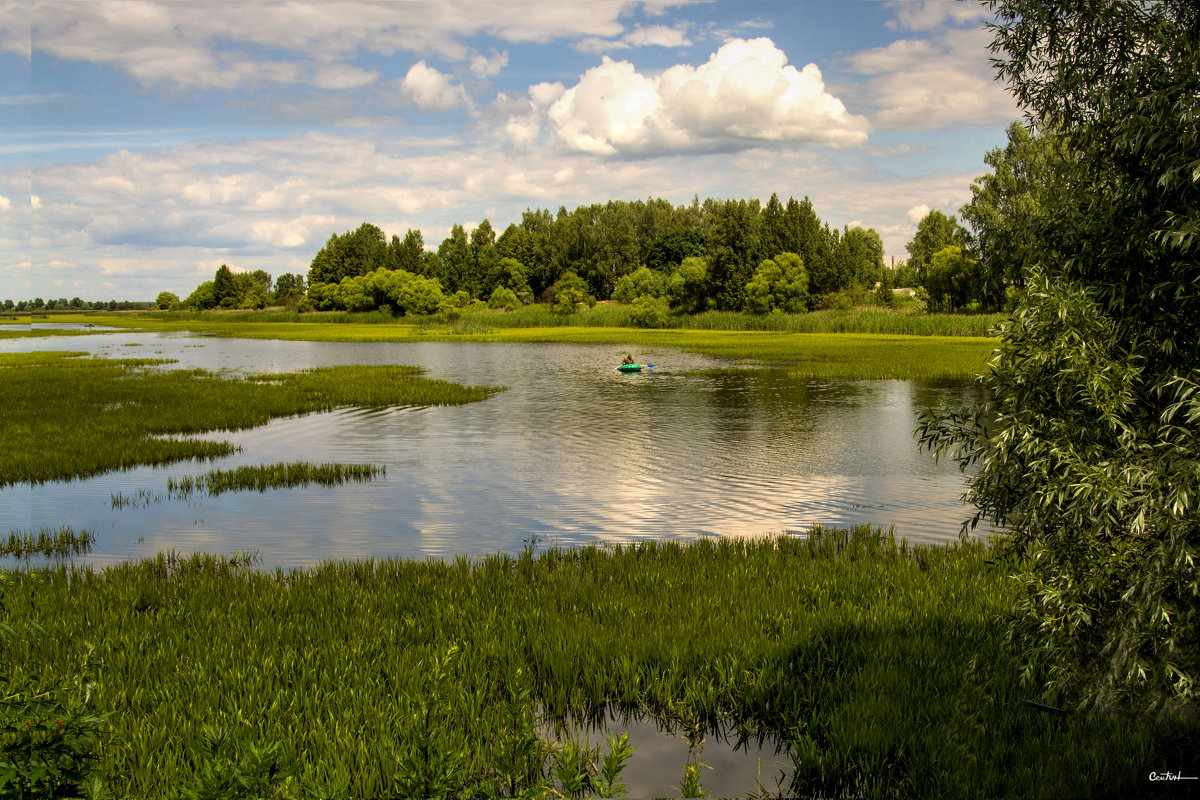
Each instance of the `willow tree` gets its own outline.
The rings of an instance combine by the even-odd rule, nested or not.
[[[968,487],[979,519],[990,519],[1005,527],[1005,549],[1024,588],[1010,631],[1027,655],[1027,676],[1041,678],[1048,699],[1085,705],[1096,701],[1148,710],[1196,706],[1200,662],[1200,264],[1200,7],[1188,0],[990,0],[996,70],[1025,109],[1033,128],[1059,132],[1064,155],[1051,161],[1045,212],[1028,217],[1028,237],[1040,243],[1024,297],[1002,332],[1002,345],[984,381],[991,399],[985,405],[924,420],[924,441],[976,466]]]

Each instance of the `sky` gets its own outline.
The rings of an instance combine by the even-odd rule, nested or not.
[[[833,225],[875,228],[889,256],[902,257],[921,217],[931,209],[952,213],[970,199],[971,180],[988,171],[982,157],[1005,142],[1005,127],[1021,113],[993,74],[981,5],[951,0],[439,0],[199,0],[0,0],[0,298],[152,299],[162,290],[185,296],[219,268],[302,274],[328,237],[372,221],[389,236],[420,228],[427,248],[434,250],[456,222],[470,230],[486,217],[498,232],[532,209],[662,197],[677,205],[706,198],[810,197],[819,216]]]

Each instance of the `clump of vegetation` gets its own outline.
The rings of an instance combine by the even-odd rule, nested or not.
[[[386,473],[386,467],[369,464],[355,464],[294,462],[269,465],[240,466],[232,470],[214,470],[198,476],[168,479],[168,495],[177,498],[185,498],[196,492],[203,492],[214,497],[230,491],[256,490],[262,493],[268,489],[289,488],[313,484],[324,486],[334,486],[353,481],[364,482]]]
[[[76,533],[73,528],[64,526],[56,530],[44,528],[37,531],[11,531],[6,540],[0,539],[0,557],[27,558],[34,555],[55,558],[86,554],[92,549],[96,540],[95,534],[86,528]]]

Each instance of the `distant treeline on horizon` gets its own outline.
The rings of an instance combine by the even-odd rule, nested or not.
[[[787,303],[776,303],[771,287],[786,284],[791,306],[815,307],[828,298],[847,293],[863,295],[896,273],[885,269],[883,241],[875,229],[832,227],[818,217],[809,199],[781,201],[775,193],[765,205],[756,200],[694,200],[678,207],[663,199],[617,201],[557,210],[528,210],[499,234],[486,218],[468,234],[463,224],[455,224],[436,250],[427,250],[421,230],[409,229],[402,238],[366,221],[355,230],[332,234],[313,259],[307,275],[284,275],[273,283],[266,272],[221,272],[179,304],[188,308],[257,307],[273,302],[300,302],[301,308],[363,310],[386,307],[396,313],[430,313],[447,303],[460,308],[473,301],[507,306],[540,300],[550,302],[564,288],[586,301],[656,297],[684,310],[752,310],[766,302],[767,310]],[[765,277],[757,298],[751,285],[761,266],[783,254],[796,254]],[[680,269],[690,258],[689,271],[680,278]]]

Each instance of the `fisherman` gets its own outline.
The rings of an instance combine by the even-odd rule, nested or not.
[[[624,365],[632,364],[635,363],[634,359],[632,354],[627,354],[624,359],[622,363]]]

